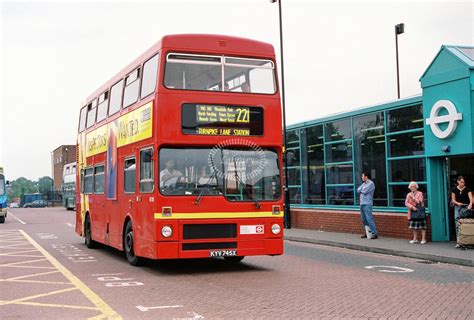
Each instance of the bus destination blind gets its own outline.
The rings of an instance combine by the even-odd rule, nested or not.
[[[183,104],[182,109],[182,130],[183,134],[200,135],[229,136],[254,136],[263,134],[263,109],[259,107],[220,105],[198,104]]]

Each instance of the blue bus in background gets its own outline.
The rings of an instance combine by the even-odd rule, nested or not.
[[[3,172],[3,168],[0,167],[0,223],[4,223],[5,220],[7,215],[7,200],[6,183],[5,178]]]

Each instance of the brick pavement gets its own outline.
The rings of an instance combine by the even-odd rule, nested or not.
[[[26,211],[17,214],[28,224],[20,226],[91,289],[124,319],[197,319],[201,317],[208,319],[418,319],[469,319],[473,298],[472,281],[474,273],[472,268],[445,264],[420,264],[411,259],[304,243],[286,242],[285,255],[276,257],[246,257],[242,264],[233,265],[221,260],[195,260],[160,262],[150,262],[140,268],[131,267],[120,252],[111,248],[86,249],[80,239],[66,223],[73,221],[73,214],[66,219],[60,219],[59,213],[51,209],[51,213],[42,212],[41,218]],[[54,248],[57,243],[74,246],[93,256],[95,261],[84,264],[76,264]],[[97,277],[98,273],[120,274],[121,278],[132,278],[144,285],[127,287],[106,287]],[[368,265],[388,265],[413,269],[412,273],[383,273],[363,267]],[[9,309],[4,314],[12,315],[14,310],[25,318],[36,313],[31,305],[29,310]],[[176,306],[182,307],[141,311],[137,306]],[[58,239],[43,239],[33,236],[39,232],[52,232]],[[59,319],[58,314],[43,308],[49,319]],[[79,318],[81,314],[71,309],[68,313],[69,318]],[[82,300],[73,301],[79,305],[94,306],[79,296]],[[12,229],[18,226],[12,221],[2,226]],[[51,278],[44,281],[64,281]],[[52,223],[44,223],[48,218]],[[2,263],[9,263],[5,258]],[[66,300],[72,298],[65,295]]]
[[[334,232],[326,232],[293,228],[284,230],[285,239],[293,241],[304,242],[347,248],[364,251],[422,259],[438,262],[455,264],[467,266],[474,266],[474,249],[454,249],[455,242],[429,242],[425,245],[415,244],[409,244],[408,240],[398,239],[380,236],[378,240],[361,239],[359,234],[355,234]]]

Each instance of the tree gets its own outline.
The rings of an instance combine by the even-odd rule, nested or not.
[[[48,176],[44,176],[44,177],[39,178],[38,183],[38,189],[39,193],[45,194],[50,191],[52,190],[53,183],[53,179],[52,178]]]
[[[34,193],[38,192],[38,186],[37,182],[35,182],[23,177],[18,178],[18,179],[11,181],[8,191],[7,197],[9,202],[10,202],[14,199],[12,198],[17,198],[21,197],[22,194]]]

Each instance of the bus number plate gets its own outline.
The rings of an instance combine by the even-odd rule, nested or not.
[[[226,257],[237,256],[237,250],[211,250],[209,256],[212,257]]]

